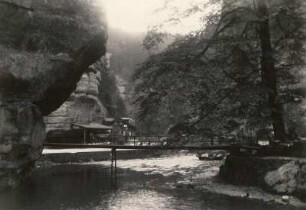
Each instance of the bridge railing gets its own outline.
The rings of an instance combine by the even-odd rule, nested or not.
[[[97,137],[94,142],[91,143],[96,144],[118,145],[121,145],[126,144],[124,145],[145,146],[159,146],[180,145],[192,144],[196,145],[209,146],[227,144],[238,144],[240,143],[234,140],[218,141],[213,141],[210,139],[204,139],[200,138],[195,142],[191,141],[188,137],[178,137],[163,135],[165,136],[159,135],[161,136],[144,136],[136,135],[132,136],[114,135],[107,135],[109,136],[104,135],[104,136]]]
[[[169,143],[171,137],[167,136],[133,136],[113,135],[107,135],[109,136],[103,135],[105,136],[97,136],[94,142],[91,143],[101,144],[105,143],[106,144],[121,144],[136,145],[134,146],[141,145],[163,145]]]

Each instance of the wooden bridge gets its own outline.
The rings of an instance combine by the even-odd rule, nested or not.
[[[160,145],[118,145],[112,144],[108,145],[98,144],[82,144],[62,143],[45,143],[44,146],[50,148],[98,148],[119,149],[129,149],[129,150],[133,149],[138,150],[136,149],[155,150],[188,150],[192,151],[199,150],[230,150],[235,145],[222,145],[202,146],[180,146],[164,145],[166,146]],[[253,148],[254,150],[254,147],[249,147],[245,146],[243,147],[249,148]]]
[[[210,145],[206,141],[206,145],[200,146],[185,146],[169,145],[165,144],[164,140],[160,141],[164,138],[157,137],[160,142],[152,141],[152,138],[146,138],[151,140],[146,142],[142,141],[140,142],[133,138],[133,145],[115,144],[87,144],[89,143],[83,144],[59,143],[45,143],[44,146],[50,148],[62,148],[60,149],[69,148],[101,148],[111,149],[111,176],[116,178],[117,170],[117,149],[124,150],[124,149],[131,150],[187,150],[191,151],[212,150],[227,150],[229,151],[235,149],[256,151],[260,148],[256,147],[245,146],[234,144],[228,144]]]
[[[180,144],[179,139],[174,139],[173,137],[165,136],[119,136],[111,135],[112,128],[100,124],[92,123],[87,125],[79,124],[72,124],[72,127],[76,127],[83,130],[83,143],[76,144],[66,143],[48,143],[44,144],[45,147],[52,148],[98,148],[111,149],[111,177],[115,177],[115,181],[116,183],[117,165],[117,149],[140,150],[187,150],[191,151],[210,150],[231,150],[238,147],[245,150],[256,150],[259,148],[243,146],[238,146],[236,142],[229,142],[226,144],[217,144],[211,140],[207,141],[201,141],[201,146],[193,146],[177,145]]]

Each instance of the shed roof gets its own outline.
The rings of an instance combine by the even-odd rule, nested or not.
[[[103,125],[98,123],[82,124],[77,123],[73,123],[73,125],[78,127],[86,129],[101,130],[112,130],[112,127],[110,126]]]

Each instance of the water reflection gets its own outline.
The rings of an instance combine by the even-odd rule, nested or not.
[[[250,210],[279,209],[288,210],[288,208],[272,206],[262,203],[237,199],[229,198],[225,196],[220,196],[197,190],[179,189],[169,187],[174,177],[165,177],[161,175],[151,175],[147,176],[141,173],[128,170],[119,170],[117,186],[113,186],[109,168],[101,165],[58,165],[50,168],[40,169],[36,171],[30,179],[16,190],[0,195],[0,209],[96,209],[137,210],[154,209],[167,210],[174,209],[178,210],[189,209],[195,210],[199,209],[214,210]]]

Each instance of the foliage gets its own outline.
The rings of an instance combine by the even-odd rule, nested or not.
[[[116,79],[113,72],[107,67],[107,60],[105,57],[104,60],[100,61],[96,63],[98,69],[100,69],[101,76],[101,80],[99,84],[99,98],[103,104],[107,111],[108,117],[123,117],[127,116],[127,110],[124,102],[121,97],[116,83]]]
[[[153,55],[137,69],[134,78],[136,83],[135,92],[135,102],[139,108],[139,115],[141,119],[154,119],[163,125],[164,129],[171,124],[186,122],[189,126],[190,132],[195,132],[205,136],[213,135],[236,134],[240,132],[244,135],[254,135],[256,129],[269,127],[271,123],[270,108],[268,101],[269,89],[266,85],[264,72],[261,67],[262,49],[259,34],[259,25],[264,21],[258,13],[256,5],[246,3],[237,5],[237,1],[228,1],[222,8],[221,14],[216,13],[208,17],[205,29],[178,39],[163,52]],[[302,0],[283,0],[281,1],[273,1],[269,6],[269,15],[270,39],[272,44],[274,65],[277,73],[278,88],[291,85],[299,82],[297,75],[302,63],[303,50],[301,42],[305,39],[302,30],[303,19],[300,8],[302,4]],[[296,97],[288,89],[283,88],[278,101],[286,104]]]
[[[143,45],[144,49],[148,50],[149,51],[158,49],[159,45],[163,43],[164,43],[164,39],[167,35],[164,33],[158,31],[158,27],[154,26],[154,27],[148,30],[147,34],[144,39],[143,41]]]

